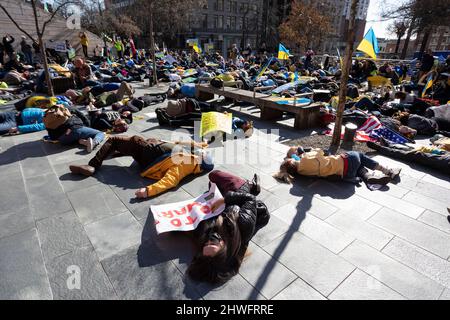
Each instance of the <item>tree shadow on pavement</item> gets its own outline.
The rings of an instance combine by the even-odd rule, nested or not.
[[[296,209],[297,213],[291,222],[289,228],[283,236],[277,247],[272,255],[272,259],[267,263],[254,286],[259,290],[264,287],[271,273],[274,269],[295,233],[299,232],[301,225],[306,217],[307,212],[311,211],[313,215],[314,209],[312,211],[312,202],[315,195],[319,195],[323,197],[330,197],[334,199],[347,199],[355,194],[355,185],[353,184],[341,182],[335,183],[320,179],[298,177],[289,190],[290,195],[303,198],[296,204]],[[256,294],[253,293],[247,298],[252,299],[256,299]],[[322,181],[326,181],[326,184],[322,187]],[[302,248],[298,248],[298,250],[302,250]]]

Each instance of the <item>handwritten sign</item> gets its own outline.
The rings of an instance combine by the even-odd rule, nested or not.
[[[220,206],[214,211],[211,210],[213,204],[223,197],[215,184],[211,184],[210,190],[197,198],[171,204],[151,206],[151,210],[154,217],[157,233],[159,234],[172,231],[190,231],[196,229],[200,222],[215,217],[224,211],[225,205]]]
[[[201,123],[200,130],[200,136],[203,137],[213,132],[221,131],[228,134],[232,134],[232,114],[230,113],[226,114],[217,112],[210,112],[206,113],[202,113]]]

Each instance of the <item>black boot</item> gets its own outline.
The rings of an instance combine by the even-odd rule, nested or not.
[[[260,194],[261,190],[260,183],[260,179],[258,175],[256,174],[255,174],[251,184],[251,186],[250,190],[251,194],[255,195],[256,196]]]

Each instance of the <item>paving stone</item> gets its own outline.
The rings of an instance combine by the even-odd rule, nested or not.
[[[12,235],[35,227],[35,222],[33,216],[32,216],[28,207],[26,207],[10,212],[0,212],[0,238]]]
[[[123,250],[140,243],[142,230],[142,227],[128,211],[117,215],[100,220],[84,226],[86,232],[98,255],[100,260],[103,260]]]
[[[274,212],[273,215],[277,217],[289,225],[291,231],[299,231],[308,237],[316,241],[333,252],[338,253],[351,243],[355,238],[346,234],[320,219],[310,214],[306,213],[302,210],[291,204],[287,204]]]
[[[257,244],[261,247],[263,247],[267,245],[284,234],[289,231],[290,227],[287,223],[280,219],[272,213],[268,224],[257,232],[252,239],[253,242]]]
[[[359,196],[355,194],[347,198],[340,198],[332,196],[327,196],[315,195],[322,200],[336,207],[341,211],[350,212],[356,212],[360,219],[366,220],[382,208],[382,206]]]
[[[53,165],[53,167],[63,188],[66,193],[71,191],[85,189],[100,183],[98,176],[87,177],[80,175],[75,175],[70,172],[69,165],[78,165],[87,164],[83,161],[75,161],[75,162],[56,164],[58,165]]]
[[[450,180],[448,176],[438,173],[434,173],[433,171],[433,175],[428,174],[424,177],[422,179],[423,182],[433,183],[434,184],[444,188],[450,189]]]
[[[411,191],[403,197],[403,200],[407,201],[414,204],[427,209],[446,216],[448,215],[447,208],[448,204],[440,201],[421,194],[413,191]]]
[[[412,219],[388,209],[384,208],[368,220],[369,222],[395,235],[440,256],[446,260],[450,255],[450,235],[436,229],[416,220]]]
[[[383,250],[384,253],[402,263],[423,274],[450,289],[450,262],[434,255],[420,248],[414,246],[400,239],[396,238],[389,243]]]
[[[438,298],[441,293],[443,288],[441,285],[416,271],[402,264],[382,253],[359,241],[356,241],[339,254],[344,258],[365,272],[402,295],[407,298],[417,300],[428,299],[433,300]]]
[[[26,191],[23,179],[21,174],[11,173],[5,174],[7,175],[2,175],[2,182],[0,185],[0,196],[1,210],[6,213],[11,212],[22,210],[28,207],[28,195]]]
[[[21,174],[20,161],[17,151],[17,147],[14,145],[14,141],[12,139],[4,138],[0,138],[0,175],[3,176],[7,174],[13,175],[14,174]]]
[[[0,239],[0,274],[0,299],[5,300],[43,300],[52,299],[52,294],[40,248],[38,235],[36,229],[34,228],[11,236]]]
[[[146,246],[134,246],[103,261],[102,264],[112,283],[120,299],[133,300],[141,300],[145,299],[152,300],[164,300],[199,299],[199,295],[192,286],[186,285],[183,281],[183,277],[174,265],[164,257],[160,251],[152,245]]]
[[[262,192],[258,195],[258,199],[264,202],[268,208],[269,212],[271,213],[278,209],[287,203],[286,202],[286,201],[280,198],[271,192],[268,191],[262,188],[261,191]]]
[[[367,274],[357,269],[329,296],[329,299],[334,300],[404,300],[404,297],[393,290]]]
[[[63,213],[72,209],[72,207],[58,180],[54,173],[50,173],[45,175],[32,177],[33,178],[26,179],[27,190],[30,202],[31,211],[36,220]]]
[[[440,300],[450,300],[450,289],[445,289],[440,298]]]
[[[441,230],[442,231],[450,234],[450,224],[446,216],[443,215],[429,210],[426,210],[418,219],[418,220],[426,224]]]
[[[251,285],[239,274],[232,278],[222,286],[215,286],[205,283],[200,283],[195,289],[202,295],[203,299],[208,300],[265,300],[264,296],[261,295],[258,290]]]
[[[414,191],[423,195],[439,201],[442,202],[446,203],[450,203],[450,193],[448,189],[437,185],[433,183],[431,183],[427,182],[423,180],[419,183],[418,183]]]
[[[47,158],[44,150],[42,141],[34,141],[33,144],[27,144],[23,146],[21,145],[17,146],[17,152],[21,161],[21,165],[23,174],[25,178],[28,178],[54,172]]]
[[[104,218],[116,215],[127,211],[126,207],[109,187],[104,185],[95,185],[90,187],[73,191],[67,193],[69,199],[82,224],[88,224]]]
[[[244,260],[239,272],[245,280],[257,289],[268,299],[270,299],[285,288],[297,278],[297,276],[277,261],[256,245],[251,243],[247,251],[248,255]]]
[[[326,300],[326,298],[319,293],[301,279],[298,278],[286,288],[274,297],[272,300]]]
[[[40,220],[36,223],[39,232],[41,243],[41,247],[45,260],[49,261],[56,257],[70,252],[76,249],[90,245],[89,240],[78,218],[74,212],[71,211],[64,214]]]
[[[58,257],[47,263],[47,267],[54,300],[106,300],[117,299],[115,292],[92,247],[88,246],[83,248],[78,248],[71,252]],[[79,275],[79,283],[76,282],[76,275]]]
[[[88,154],[84,148],[80,146],[76,145],[72,146],[62,146],[59,144],[46,144],[47,157],[49,161],[52,165],[55,165],[63,163],[67,163],[77,161],[85,163],[88,163],[89,159],[95,154]]]
[[[360,218],[359,212],[350,212],[340,211],[326,220],[328,223],[339,229],[347,234],[352,236],[379,250],[380,250],[394,237],[389,233],[376,227]]]
[[[260,179],[260,186],[266,189],[269,189],[278,185],[279,184],[276,179],[269,175],[253,167],[246,164],[235,164],[231,165],[226,163],[224,166],[225,170],[230,172],[245,179],[252,180],[254,176],[254,174],[258,174]]]
[[[287,236],[285,235],[263,248],[263,249],[275,258],[323,295],[327,296],[355,269],[352,265],[340,257],[313,241],[299,233],[292,233]]]
[[[386,192],[373,192],[369,190],[365,187],[357,189],[357,194],[369,200],[377,203],[383,206],[401,213],[414,219],[418,218],[425,210],[423,207],[420,207],[409,202],[392,196]]]

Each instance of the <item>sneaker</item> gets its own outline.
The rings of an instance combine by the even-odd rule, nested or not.
[[[86,149],[88,153],[91,153],[95,147],[95,144],[92,138],[88,138],[90,139],[87,139],[87,143],[86,148],[88,149]]]
[[[390,182],[391,182],[391,177],[387,175],[378,176],[372,175],[367,178],[366,182],[369,184],[386,185]]]
[[[261,190],[260,183],[260,179],[258,175],[256,174],[255,174],[251,184],[251,193],[256,196],[260,194]]]
[[[71,172],[74,174],[88,176],[92,176],[95,172],[95,168],[91,166],[87,165],[72,165],[69,167]]]
[[[389,173],[388,174],[392,180],[393,180],[397,179],[400,175],[402,169],[400,168],[392,168],[394,169],[389,169]]]

